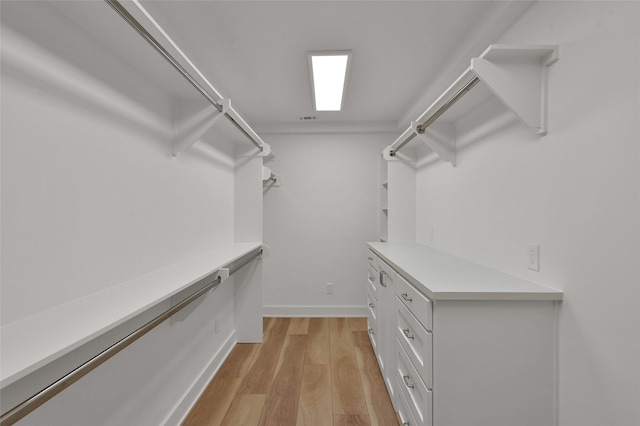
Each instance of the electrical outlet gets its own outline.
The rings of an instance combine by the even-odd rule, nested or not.
[[[326,283],[326,294],[333,294],[333,283]]]
[[[539,253],[540,249],[540,245],[536,243],[527,243],[527,261],[528,269],[536,271],[540,271]]]

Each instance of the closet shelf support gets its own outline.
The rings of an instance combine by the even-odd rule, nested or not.
[[[488,92],[499,100],[527,126],[534,129],[537,135],[543,136],[547,134],[547,68],[559,60],[558,46],[552,45],[519,46],[507,45],[491,45],[478,57],[472,59],[470,67],[449,86],[405,132],[383,151],[383,157],[387,160],[393,160],[401,148],[418,136],[438,155],[445,161],[454,164],[455,155],[455,139],[452,132],[448,130],[444,133],[451,133],[451,137],[433,137],[428,129],[446,112],[481,81]],[[427,117],[423,123],[417,123]]]
[[[262,169],[262,174],[263,186],[280,186],[281,182],[281,178],[272,172],[270,168],[263,166]]]
[[[199,139],[213,127],[230,107],[230,99],[221,99],[219,103],[222,107],[221,111],[209,107],[211,111],[205,111],[205,118],[194,122],[193,117],[201,113],[199,105],[194,107],[191,103],[186,103],[178,104],[175,109],[176,113],[176,118],[174,118],[174,124],[175,132],[173,146],[173,155],[175,156],[179,153],[189,150]]]
[[[225,111],[223,105],[217,100],[172,56],[118,0],[104,0],[110,6],[143,38],[166,60],[208,101],[243,134],[255,145],[257,149],[263,153],[270,150],[267,145],[251,128],[241,116],[230,107]],[[268,155],[268,153],[262,155]]]

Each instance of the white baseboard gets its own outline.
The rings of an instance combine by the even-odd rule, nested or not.
[[[237,342],[235,330],[233,330],[218,351],[213,356],[209,362],[178,403],[174,407],[163,423],[165,425],[180,425],[184,420],[199,398],[206,388],[208,384],[220,368]]]
[[[263,313],[265,317],[366,317],[366,306],[264,306]]]

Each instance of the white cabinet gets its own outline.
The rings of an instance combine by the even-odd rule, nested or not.
[[[369,296],[374,307],[369,306],[369,331],[375,354],[389,394],[394,405],[396,404],[395,399],[395,323],[393,319],[395,315],[395,282],[398,276],[393,269],[370,251],[368,255],[368,282],[367,287]],[[372,270],[376,271],[375,291],[370,290],[371,284],[370,280]]]
[[[368,243],[376,259],[378,275],[377,326],[379,331],[376,352],[384,377],[401,420],[406,425],[439,426],[475,425],[484,426],[556,425],[557,371],[557,308],[562,296],[560,292],[495,271],[417,244]]]
[[[377,358],[379,351],[379,342],[380,332],[379,330],[380,316],[379,312],[382,307],[378,300],[379,295],[378,290],[378,282],[377,278],[378,274],[377,257],[370,252],[368,256],[367,269],[367,281],[366,285],[367,303],[367,321],[369,337],[374,351]]]

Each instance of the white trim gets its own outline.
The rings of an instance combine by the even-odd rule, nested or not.
[[[264,306],[263,312],[265,317],[366,317],[366,306]]]
[[[235,329],[233,330],[217,352],[214,355],[190,387],[185,392],[183,396],[173,408],[162,423],[164,425],[181,425],[199,398],[231,352],[237,342]]]
[[[386,122],[330,122],[319,120],[320,121],[310,122],[299,121],[291,123],[257,123],[254,128],[262,134],[278,135],[281,134],[387,134],[395,136],[400,129],[396,123],[388,121]]]

